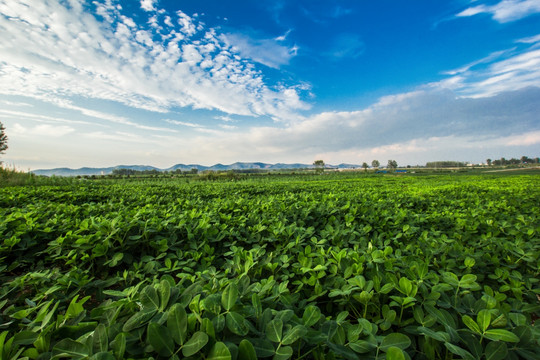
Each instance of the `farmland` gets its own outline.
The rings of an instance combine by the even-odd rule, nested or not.
[[[148,359],[152,358],[231,359],[540,359],[540,334],[537,319],[540,314],[540,222],[540,176],[532,174],[364,176],[360,175],[257,177],[236,181],[191,181],[172,179],[72,181],[57,185],[0,188],[0,358]]]

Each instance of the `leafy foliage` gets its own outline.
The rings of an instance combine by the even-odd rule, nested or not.
[[[471,359],[538,359],[540,335],[534,323],[539,314],[539,182],[536,176],[483,176],[362,177],[341,179],[251,181],[212,183],[180,183],[173,180],[150,182],[72,182],[68,185],[0,188],[0,358],[5,359],[27,358],[122,359],[172,358],[211,359],[409,359],[456,358]]]
[[[5,129],[4,125],[0,122],[0,154],[3,154],[8,148],[7,142],[8,138],[6,132],[5,134]]]

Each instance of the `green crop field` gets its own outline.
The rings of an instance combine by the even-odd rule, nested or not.
[[[540,176],[536,174],[420,175],[384,176],[327,174],[323,175],[257,176],[238,181],[198,181],[181,179],[115,180],[76,180],[57,185],[0,188],[0,359],[85,359],[337,359],[540,359],[540,333],[537,319],[540,314]]]

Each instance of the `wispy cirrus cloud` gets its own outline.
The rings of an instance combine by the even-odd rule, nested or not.
[[[451,77],[429,86],[451,89],[461,96],[468,97],[483,97],[492,96],[505,91],[511,91],[533,86],[540,86],[540,36],[533,36],[528,38],[517,40],[515,47],[506,50],[495,52],[483,58],[466,65],[460,68],[444,72]]]
[[[238,154],[243,154],[242,161],[290,161],[290,154],[294,154],[297,161],[310,163],[316,158],[322,158],[329,163],[349,162],[356,163],[378,159],[384,164],[387,159],[396,159],[401,164],[422,164],[427,161],[444,159],[482,161],[488,157],[505,156],[514,156],[514,148],[533,152],[540,142],[540,124],[537,120],[537,115],[540,110],[540,88],[533,87],[482,98],[461,98],[450,90],[434,89],[430,88],[384,97],[369,107],[356,111],[326,112],[312,115],[299,122],[282,127],[268,126],[252,127],[248,129],[234,129],[225,136],[221,130],[190,137],[177,146],[177,151],[190,159],[197,158],[215,162],[238,162]],[[214,157],[217,150],[219,158]]]
[[[290,61],[297,53],[298,49],[297,45],[287,46],[283,44],[289,32],[284,35],[273,38],[267,38],[251,32],[249,35],[246,33],[227,33],[221,35],[221,39],[227,44],[240,53],[244,57],[272,68],[277,69],[284,65],[288,65]]]
[[[202,125],[191,122],[181,121],[169,119],[165,119],[164,121],[171,124],[176,125],[185,126],[193,128],[199,128],[203,127]]]
[[[29,136],[34,136],[51,137],[55,138],[62,137],[69,134],[74,132],[76,130],[71,126],[61,125],[41,124],[33,126],[24,126],[20,124],[16,123],[10,130],[14,136],[24,137]]]
[[[0,1],[0,30],[4,39],[0,43],[0,94],[25,96],[51,102],[68,102],[74,97],[81,96],[87,98],[113,101],[132,107],[156,112],[165,112],[174,107],[187,107],[217,110],[230,114],[258,116],[263,115],[278,119],[294,116],[296,110],[309,108],[294,88],[268,86],[260,72],[213,29],[181,11],[171,14],[159,11],[149,13],[148,23],[136,23],[112,0],[94,1],[91,7],[81,0],[36,2],[30,0]],[[140,4],[146,9],[155,8],[156,2],[144,1]]]
[[[74,125],[76,124],[81,125],[104,126],[93,122],[78,120],[69,119],[61,117],[57,117],[40,114],[32,113],[24,111],[20,111],[7,109],[0,109],[0,117],[2,117],[10,119],[15,118],[20,120],[49,123],[53,124],[58,123],[64,123]]]
[[[359,35],[350,33],[344,33],[337,35],[330,48],[326,53],[326,55],[334,59],[357,58],[363,54],[366,48],[365,44],[361,39]]]
[[[540,42],[540,34],[537,35],[523,38],[517,40],[516,42],[520,43],[533,44],[539,44]]]
[[[494,20],[503,23],[515,21],[536,13],[540,13],[540,0],[503,0],[494,5],[488,5],[482,4],[470,7],[462,11],[455,16],[460,17],[468,17],[480,14],[490,14]]]

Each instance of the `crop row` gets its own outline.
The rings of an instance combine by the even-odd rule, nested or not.
[[[354,178],[307,181],[281,179],[271,182],[245,181],[233,183],[184,183],[168,180],[149,182],[84,182],[61,186],[0,189],[0,358],[7,359],[25,357],[33,359],[70,358],[159,358],[252,359],[261,358],[352,359],[461,358],[468,359],[539,358],[540,333],[533,324],[540,312],[539,180],[534,176],[493,177],[481,176],[425,176],[417,177]]]

